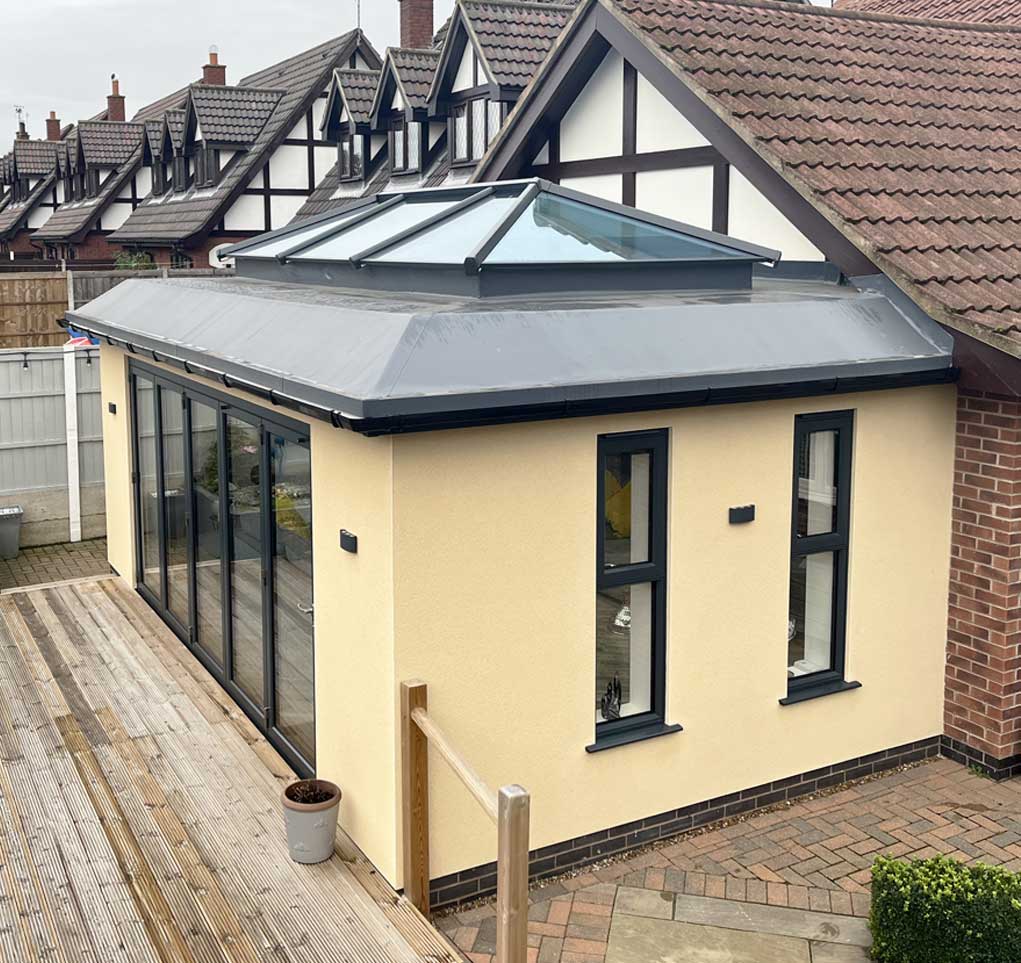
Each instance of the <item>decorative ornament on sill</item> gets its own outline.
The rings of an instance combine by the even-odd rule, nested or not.
[[[632,621],[631,609],[629,605],[623,605],[617,613],[614,619],[614,627],[622,629],[630,629]]]
[[[604,721],[619,720],[622,700],[622,686],[619,677],[615,675],[612,681],[608,683],[606,691],[601,699],[600,706],[601,713]]]

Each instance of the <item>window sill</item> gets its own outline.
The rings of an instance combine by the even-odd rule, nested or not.
[[[855,681],[835,680],[791,691],[786,697],[779,700],[779,704],[785,706],[799,703],[841,692],[849,691],[861,688],[861,682]]]
[[[671,725],[660,722],[613,733],[597,739],[595,743],[585,747],[586,753],[593,753],[658,737],[664,735],[683,731],[683,727],[677,724]]]

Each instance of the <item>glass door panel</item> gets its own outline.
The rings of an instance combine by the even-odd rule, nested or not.
[[[225,419],[230,521],[229,554],[230,563],[231,661],[229,676],[260,711],[265,707],[264,676],[262,574],[263,556],[260,428],[228,414]]]
[[[222,536],[220,457],[217,409],[196,399],[191,399],[191,452],[195,554],[195,641],[219,666],[223,667],[223,593],[221,540]]]
[[[311,471],[309,448],[272,433],[268,436],[272,477],[274,676],[274,727],[310,762],[315,757],[313,600],[312,581]]]
[[[140,375],[135,377],[135,398],[137,458],[140,538],[140,565],[141,581],[158,600],[162,597],[161,582],[159,538],[159,494],[157,480],[156,442],[155,427],[155,387],[153,381]]]
[[[187,489],[184,458],[184,420],[183,397],[180,392],[161,385],[160,398],[162,445],[163,499],[165,532],[165,549],[167,580],[167,595],[166,604],[168,612],[186,629],[190,625],[187,517]]]

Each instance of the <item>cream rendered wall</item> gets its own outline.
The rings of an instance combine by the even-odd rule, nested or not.
[[[469,41],[465,47],[451,86],[451,91],[456,92],[473,88],[475,85],[474,81],[476,56],[474,48]]]
[[[492,787],[518,781],[533,793],[531,846],[537,847],[936,734],[941,731],[956,389],[944,386],[400,436],[394,441],[396,681],[420,677],[429,684],[429,712]],[[584,751],[594,738],[596,451],[600,433],[664,427],[670,430],[667,722],[684,725],[680,733],[593,754]],[[786,652],[794,417],[797,413],[847,408],[856,411],[846,670],[863,688],[784,708]],[[431,874],[435,877],[495,859],[495,830],[441,761],[433,757],[430,770]],[[728,507],[756,503],[757,521],[730,527]]]
[[[611,49],[563,118],[560,125],[560,161],[569,161],[621,155],[623,148],[623,59],[617,52]]]
[[[561,179],[561,186],[583,192],[617,203],[622,203],[623,185],[622,175],[617,174],[609,174],[575,177],[565,177]]]
[[[101,401],[108,560],[124,582],[133,589],[135,585],[134,497],[131,476],[133,465],[131,437],[131,409],[126,351],[104,344],[100,348]],[[116,414],[110,413],[108,406],[112,402],[116,407]]]
[[[247,195],[240,195],[227,211],[224,217],[224,226],[226,230],[255,231],[262,232],[265,228],[264,200],[261,196]],[[261,185],[261,176],[252,182]]]
[[[281,145],[273,153],[270,159],[270,187],[275,188],[308,189],[309,185],[307,148],[303,146],[291,145]]]
[[[735,168],[730,167],[729,222],[728,234],[737,238],[781,250],[784,260],[822,261],[826,257]]]
[[[640,153],[708,146],[709,142],[681,113],[676,110],[642,74],[637,73],[636,150]]]
[[[389,880],[397,875],[397,746],[399,741],[392,643],[392,439],[369,439],[293,413],[267,410],[267,417],[281,416],[309,424],[311,449],[315,627],[316,737],[317,775],[337,782],[343,789],[340,823]],[[129,586],[134,588],[134,500],[131,482],[131,425],[126,352],[103,344],[100,351],[109,560]],[[338,544],[341,527],[359,535],[359,554],[343,553]],[[203,378],[192,378],[196,385],[256,403],[252,398]],[[109,400],[117,405],[116,416],[106,410]],[[180,370],[156,365],[180,377]]]

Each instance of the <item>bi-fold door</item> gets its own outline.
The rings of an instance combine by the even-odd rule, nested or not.
[[[267,418],[260,410],[136,363],[131,367],[139,591],[299,772],[311,775],[315,764],[314,663],[310,447],[307,430],[299,423]]]

